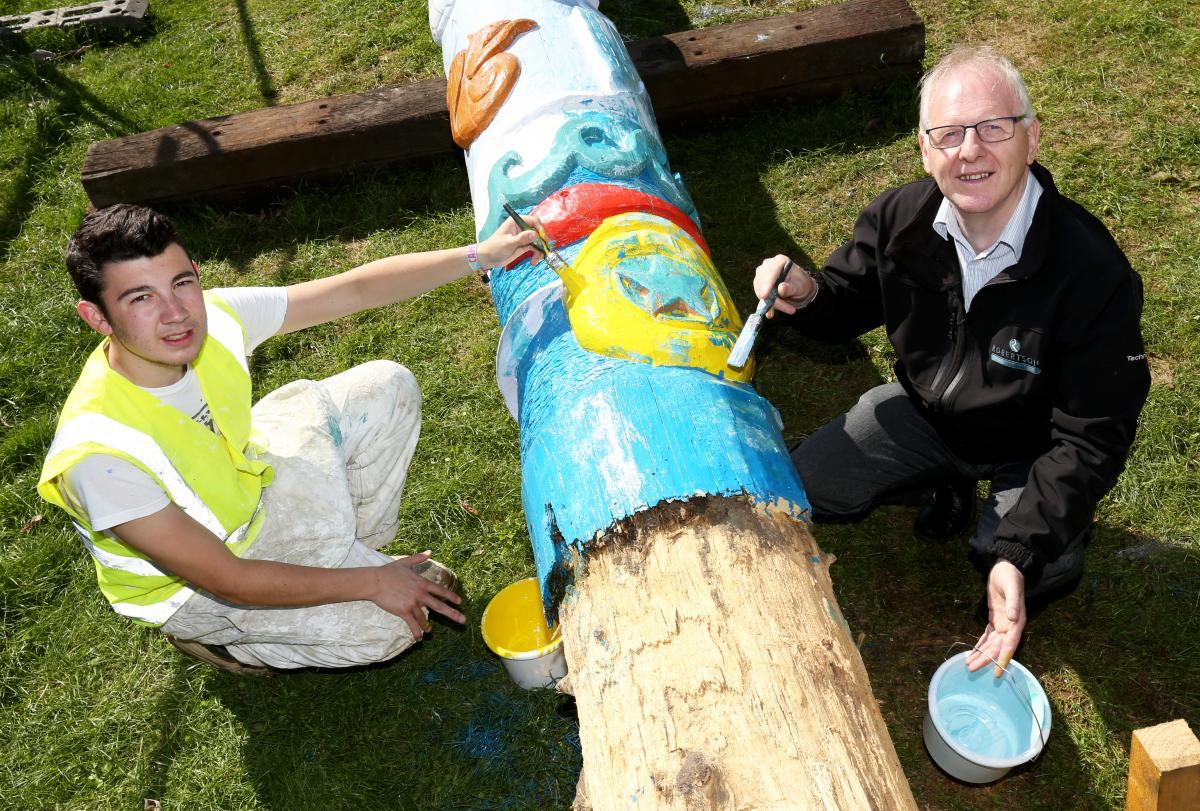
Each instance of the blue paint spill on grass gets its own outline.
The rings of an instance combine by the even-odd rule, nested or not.
[[[505,747],[505,742],[500,730],[479,727],[469,722],[461,744],[461,751],[470,756],[492,762]]]
[[[419,678],[423,685],[448,684],[466,684],[490,677],[502,669],[491,655],[485,659],[463,656],[442,660],[429,670],[422,673]]]
[[[481,794],[469,793],[442,807],[463,811],[478,811],[507,808],[568,808],[574,796],[582,763],[578,724],[569,699],[549,691],[527,691],[516,688],[503,676],[495,674],[494,689],[479,689],[469,695],[451,711],[457,715],[457,722],[437,728],[440,745],[454,752],[472,783],[487,784],[486,801]]]

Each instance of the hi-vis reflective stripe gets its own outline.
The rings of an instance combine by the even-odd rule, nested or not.
[[[196,592],[190,587],[185,585],[168,598],[152,604],[120,603],[112,603],[113,609],[123,616],[159,625],[164,623]],[[77,522],[73,522],[84,545],[94,558],[106,567],[146,576],[168,576],[147,560],[116,555],[96,547],[87,528]]]
[[[148,605],[141,605],[130,603],[112,603],[113,610],[123,616],[161,626],[169,620],[173,615],[194,593],[192,589],[184,587],[170,597],[160,602]]]
[[[213,338],[219,341],[236,359],[241,367],[249,374],[247,360],[245,356],[245,344],[241,327],[235,319],[220,307],[211,306],[207,308],[208,324],[208,334]]]
[[[116,554],[99,548],[93,542],[89,530],[83,525],[78,522],[73,522],[80,536],[83,543],[93,557],[105,567],[119,570],[142,576],[150,576],[165,577],[169,576],[158,568],[149,560]]]
[[[80,444],[91,443],[101,444],[122,452],[138,460],[163,482],[171,500],[191,517],[221,539],[227,538],[224,527],[214,514],[190,488],[155,441],[148,435],[101,414],[86,413],[60,426],[48,454],[49,459],[61,451]]]
[[[50,457],[65,449],[84,442],[96,441],[139,460],[158,476],[165,486],[172,501],[194,519],[228,544],[235,544],[245,536],[258,511],[246,522],[226,537],[224,527],[212,512],[187,485],[158,445],[147,435],[100,414],[84,414],[61,427],[49,451]],[[87,528],[78,522],[74,522],[80,538],[91,555],[106,568],[140,576],[171,577],[147,559],[116,554],[96,546]],[[159,625],[166,622],[195,592],[191,587],[185,585],[163,600],[149,604],[114,602],[112,607],[121,615]]]

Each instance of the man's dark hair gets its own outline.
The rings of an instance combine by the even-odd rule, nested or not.
[[[69,242],[65,259],[68,270],[81,298],[104,309],[101,300],[103,285],[103,268],[105,263],[158,256],[173,243],[182,245],[175,227],[169,218],[147,207],[121,203],[86,214]]]

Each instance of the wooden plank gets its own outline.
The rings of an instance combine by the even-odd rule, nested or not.
[[[627,47],[652,99],[659,124],[731,111],[774,98],[814,98],[920,75],[924,49],[924,23],[905,0],[856,0],[791,14],[680,33],[632,43]]]
[[[99,208],[117,202],[156,203],[175,200],[228,199],[301,180],[320,180],[352,170],[404,160],[414,160],[455,152],[445,105],[445,81],[438,79],[191,122],[90,145],[81,178],[92,204]]]
[[[1134,731],[1132,738],[1126,805],[1127,811],[1200,811],[1200,742],[1184,719]]]
[[[438,79],[194,121],[92,144],[83,165],[82,184],[97,208],[117,202],[157,203],[180,200],[227,200],[304,180],[327,179],[355,169],[456,153],[446,112],[444,79]],[[732,111],[772,98],[824,96],[918,75],[924,51],[924,25],[905,0],[853,0],[847,3],[764,19],[686,32],[630,43],[629,50],[653,100],[660,125]]]

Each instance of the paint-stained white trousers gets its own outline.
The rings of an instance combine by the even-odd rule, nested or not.
[[[298,380],[268,394],[253,407],[253,427],[267,442],[266,458],[275,469],[274,482],[263,491],[264,526],[244,557],[328,568],[343,568],[387,564],[392,558],[375,550],[393,540],[406,476],[420,433],[421,395],[414,377],[407,369],[389,361],[371,361],[322,381]],[[242,663],[286,669],[314,666],[336,668],[388,660],[412,645],[414,639],[405,621],[365,600],[299,608],[250,608],[231,604],[205,592],[196,592],[162,628],[164,633],[210,645],[222,645]]]

